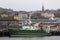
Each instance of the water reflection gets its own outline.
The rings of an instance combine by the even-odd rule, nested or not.
[[[51,36],[49,37],[0,37],[0,40],[60,40],[60,36]]]

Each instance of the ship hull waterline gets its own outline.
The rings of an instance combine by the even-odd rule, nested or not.
[[[30,36],[33,37],[33,36],[36,37],[34,36],[38,37],[41,36],[39,37],[44,36],[48,36],[52,34],[46,32],[42,30],[25,30],[13,29],[8,29],[9,32],[11,36],[18,36],[25,37],[23,36],[30,37]]]

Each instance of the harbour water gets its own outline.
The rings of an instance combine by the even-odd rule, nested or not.
[[[60,36],[49,36],[47,37],[0,37],[0,40],[60,40]]]

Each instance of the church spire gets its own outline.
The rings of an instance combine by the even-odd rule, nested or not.
[[[44,12],[44,5],[42,5],[42,12]]]

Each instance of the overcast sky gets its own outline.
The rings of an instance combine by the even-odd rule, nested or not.
[[[19,11],[20,10],[30,11],[41,10],[42,6],[43,3],[46,10],[47,9],[59,9],[60,7],[60,0],[0,0],[0,7],[5,8],[9,8],[7,9],[11,8],[11,9]]]

